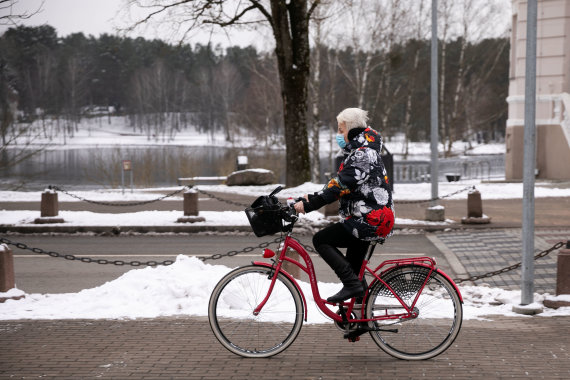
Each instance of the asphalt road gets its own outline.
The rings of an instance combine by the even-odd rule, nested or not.
[[[177,255],[207,256],[226,253],[232,250],[237,250],[275,240],[275,236],[257,238],[251,234],[231,234],[181,234],[177,235],[167,234],[104,236],[80,235],[10,235],[4,236],[14,242],[19,242],[48,251],[54,251],[64,255],[69,254],[79,257],[103,258],[109,260],[140,261],[157,260],[155,261],[174,260]],[[56,293],[75,292],[104,284],[135,268],[130,266],[105,265],[68,260],[37,254],[11,246],[14,256],[16,287],[29,293]],[[384,246],[377,247],[371,261],[372,265],[378,265],[382,260],[416,256],[424,256],[435,257],[440,267],[451,276],[455,275],[450,268],[445,258],[424,234],[402,234],[391,237]],[[207,264],[234,267],[247,264],[255,260],[264,260],[261,255],[261,249],[257,248],[251,252],[215,260],[206,260]],[[337,282],[336,276],[318,255],[311,255],[316,269],[318,281]],[[311,235],[297,235],[303,244],[311,244]],[[270,248],[277,251],[277,244],[271,244]]]

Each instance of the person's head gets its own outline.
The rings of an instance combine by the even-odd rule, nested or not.
[[[337,115],[338,130],[338,134],[343,135],[346,142],[348,143],[348,133],[351,129],[358,128],[367,128],[368,115],[367,117],[368,112],[359,108],[346,108]]]

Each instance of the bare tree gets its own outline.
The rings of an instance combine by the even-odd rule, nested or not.
[[[310,85],[310,99],[312,116],[309,131],[311,137],[309,142],[311,161],[311,180],[316,183],[320,182],[320,176],[321,166],[319,153],[320,151],[320,145],[319,141],[320,135],[320,130],[323,125],[323,121],[321,115],[321,109],[320,105],[322,96],[321,89],[321,68],[323,61],[321,54],[325,48],[326,40],[326,35],[330,35],[334,26],[335,17],[344,8],[330,1],[324,1],[314,13],[312,23],[312,39],[313,43]]]
[[[420,42],[426,38],[428,31],[426,25],[430,24],[426,21],[429,16],[429,7],[425,6],[423,0],[414,4],[416,5],[410,10],[416,25],[410,25],[413,34],[411,36],[414,40],[415,47],[412,70],[409,73],[409,79],[407,85],[406,102],[404,116],[404,149],[403,153],[404,157],[407,157],[409,153],[409,135],[412,127],[411,123],[412,109],[413,105],[412,103],[418,77],[420,57]]]
[[[87,73],[88,69],[83,59],[77,55],[72,55],[68,60],[65,69],[66,71],[64,79],[65,96],[68,119],[71,128],[67,131],[73,136],[74,131],[81,118],[81,111],[80,106],[82,105],[87,94],[88,77]]]
[[[378,128],[385,130],[389,127],[389,118],[393,108],[398,102],[402,89],[401,85],[393,86],[393,58],[391,54],[395,45],[406,37],[409,4],[395,0],[345,0],[347,10],[343,18],[343,27],[347,27],[347,32],[344,32],[344,45],[350,48],[353,56],[352,71],[338,60],[339,68],[354,91],[356,99],[356,105],[361,108],[369,108],[371,114],[380,117]],[[372,74],[377,71],[376,87],[372,88]],[[369,101],[365,100],[371,89],[375,90]]]
[[[247,69],[252,73],[252,79],[241,104],[240,114],[242,123],[252,127],[257,136],[263,136],[266,148],[272,145],[276,142],[276,137],[282,129],[282,100],[280,96],[280,86],[278,82],[278,72],[276,60],[271,54],[267,54],[259,60],[250,60],[247,65]]]
[[[347,27],[347,31],[341,31],[339,35],[341,36],[337,41],[351,49],[354,58],[354,62],[351,70],[338,59],[337,64],[355,93],[356,104],[360,109],[365,107],[364,100],[371,71],[376,67],[372,65],[373,59],[378,56],[381,49],[378,42],[380,41],[384,31],[383,29],[385,20],[384,15],[381,11],[383,1],[367,0],[345,0],[345,6],[346,12],[342,20],[343,27]]]
[[[231,131],[233,122],[231,117],[234,105],[239,92],[243,89],[243,84],[237,69],[229,60],[225,59],[220,62],[214,71],[213,88],[217,96],[217,102],[221,115],[221,122],[223,126],[226,140],[230,142],[234,140],[233,139]]]
[[[272,31],[275,42],[275,53],[277,58],[283,103],[286,149],[286,186],[295,186],[310,180],[310,166],[307,133],[307,115],[308,85],[310,70],[309,21],[320,0],[300,0],[290,1],[276,0],[262,1],[258,0],[240,1],[194,0],[129,0],[130,6],[146,10],[147,14],[136,22],[133,27],[144,25],[150,21],[160,19],[167,20],[180,30],[183,37],[194,30],[210,26],[229,27],[248,25],[268,24]]]
[[[42,10],[43,6],[45,0],[42,0],[38,7],[31,10],[16,11],[14,8],[19,1],[17,0],[0,0],[0,25],[9,25],[16,26],[19,21],[31,18],[34,15],[38,13]]]
[[[462,131],[467,109],[465,101],[466,79],[466,73],[470,72],[478,60],[469,59],[466,54],[469,44],[475,41],[479,41],[485,36],[497,25],[504,4],[503,0],[444,0],[440,9],[443,24],[440,90],[440,117],[446,156],[451,155],[453,142],[462,135]],[[459,57],[457,61],[457,73],[450,78],[446,78],[446,45],[451,38],[456,38],[459,45]],[[449,96],[446,95],[446,80],[450,81],[451,90]],[[490,60],[496,62],[494,52],[489,52]]]

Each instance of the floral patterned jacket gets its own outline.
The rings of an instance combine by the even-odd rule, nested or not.
[[[311,211],[323,205],[339,200],[339,213],[346,228],[357,238],[368,241],[383,239],[391,235],[395,219],[392,196],[388,182],[387,174],[381,158],[382,139],[379,133],[368,127],[350,140],[344,150],[344,159],[335,177],[330,180],[324,189],[310,196],[306,211]]]

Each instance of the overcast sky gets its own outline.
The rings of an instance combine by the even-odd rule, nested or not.
[[[103,33],[115,34],[119,32],[118,28],[124,28],[133,24],[135,20],[140,20],[142,15],[148,15],[149,11],[143,11],[130,8],[130,13],[126,6],[126,0],[44,0],[42,6],[42,0],[15,0],[15,4],[12,14],[35,12],[41,5],[42,10],[29,19],[20,21],[23,25],[32,26],[48,24],[54,27],[60,37],[66,36],[72,33],[82,32],[86,35],[98,36]],[[259,50],[271,50],[274,44],[272,35],[268,28],[262,28],[255,31],[237,31],[233,28],[226,28],[214,35],[203,32],[196,32],[183,41],[192,45],[199,43],[204,44],[210,41],[215,45],[229,46],[234,45],[244,46],[253,45]],[[483,28],[479,28],[482,33],[481,37],[505,35],[509,28],[511,17],[510,0],[478,0],[481,6],[493,4],[498,7],[491,14],[494,20],[488,20]],[[171,43],[176,43],[180,42],[181,35],[173,35],[174,23],[170,22],[166,24],[151,23],[147,27],[125,35],[131,37],[141,36],[149,39],[158,38]],[[10,26],[0,25],[0,35]],[[8,10],[0,10],[4,14]]]
[[[124,0],[45,0],[41,11],[27,20],[20,21],[23,25],[38,26],[44,24],[48,24],[54,27],[60,37],[79,32],[89,35],[98,36],[103,33],[116,34],[118,27],[124,27],[130,24],[126,14]],[[267,39],[254,32],[244,32],[228,31],[230,35],[220,33],[214,36],[204,33],[194,35],[186,42],[191,44],[208,42],[210,38],[214,44],[246,46],[252,44],[260,48]],[[30,12],[37,10],[42,5],[42,0],[19,0],[15,6],[13,13]],[[140,36],[147,38],[159,38],[171,42],[175,42],[169,34],[158,32],[154,29],[149,28],[127,36],[133,37]],[[0,34],[10,27],[10,25],[0,25]]]

